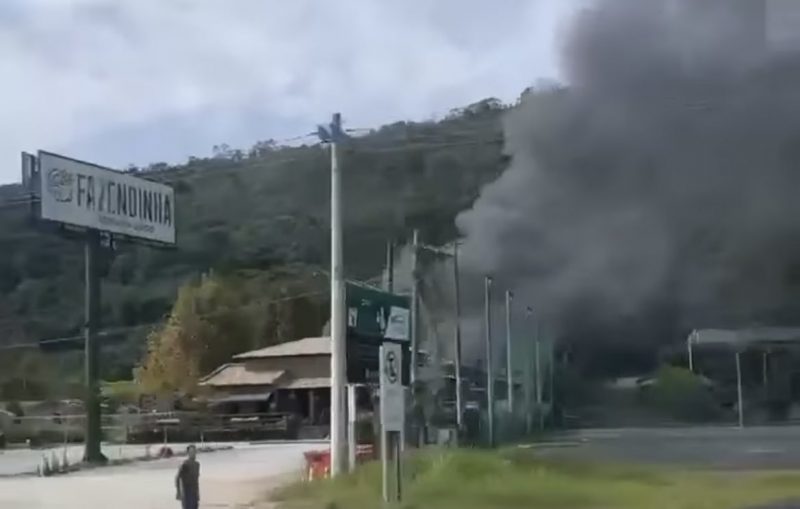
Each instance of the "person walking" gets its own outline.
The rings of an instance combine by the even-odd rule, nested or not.
[[[187,448],[187,459],[183,461],[179,468],[175,478],[176,494],[176,499],[180,501],[182,509],[198,509],[199,503],[199,477],[200,467],[199,463],[196,459],[197,450],[195,445],[189,445]]]

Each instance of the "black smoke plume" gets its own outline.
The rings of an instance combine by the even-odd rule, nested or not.
[[[649,0],[602,0],[578,14],[563,44],[564,85],[533,88],[507,116],[505,123],[506,150],[512,157],[510,166],[498,180],[486,187],[472,209],[458,217],[458,225],[465,238],[463,266],[474,276],[489,272],[532,305],[564,338],[599,345],[650,345],[681,339],[693,327],[763,324],[800,325],[800,60],[796,53],[771,51],[758,1],[673,2]]]

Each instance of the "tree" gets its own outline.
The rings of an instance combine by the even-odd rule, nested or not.
[[[182,287],[165,323],[148,336],[146,353],[135,373],[135,377],[145,391],[155,393],[174,392],[193,393],[200,378],[229,361],[233,355],[247,350],[318,334],[323,320],[322,305],[308,294],[314,282],[306,268],[288,266],[265,271],[255,271],[234,275],[207,275]]]
[[[231,282],[213,275],[203,277],[201,281],[184,285],[180,290],[169,317],[164,325],[150,334],[147,340],[147,351],[140,367],[135,370],[136,379],[146,391],[158,393],[175,391],[193,393],[200,378],[221,364],[229,360],[231,356],[246,349],[250,341],[249,321],[242,311],[242,302]]]
[[[8,353],[4,356],[3,361],[0,365],[0,399],[11,400],[32,400],[43,399],[57,391],[56,383],[59,377],[51,359],[36,350],[29,350],[18,352]]]

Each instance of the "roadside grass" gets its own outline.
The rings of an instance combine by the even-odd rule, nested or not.
[[[800,499],[800,473],[725,473],[572,461],[537,459],[532,452],[519,450],[489,451],[467,450],[448,450],[421,454],[406,462],[403,509],[489,509],[520,508],[543,509],[746,509],[766,503]],[[272,496],[282,509],[366,509],[382,507],[380,464],[372,463],[360,468],[353,474],[337,479],[290,485]]]

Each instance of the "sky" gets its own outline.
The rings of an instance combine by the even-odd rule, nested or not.
[[[559,78],[558,44],[576,0],[405,0],[401,2],[377,0],[291,0],[2,0],[0,8],[0,184],[19,181],[21,151],[44,149],[113,167],[159,162],[182,163],[191,155],[208,156],[216,143],[245,148],[259,140],[288,138],[308,133],[339,110],[347,127],[366,128],[400,120],[426,120],[490,96],[513,102],[523,89],[539,79]]]

